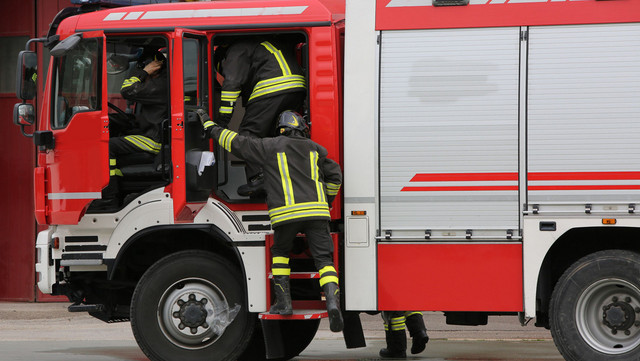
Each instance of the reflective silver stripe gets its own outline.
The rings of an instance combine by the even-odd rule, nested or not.
[[[173,19],[207,18],[210,17],[239,17],[262,16],[287,15],[298,15],[303,13],[309,6],[284,6],[282,7],[267,7],[245,8],[213,9],[179,10],[171,10],[149,11],[145,12],[141,17],[135,12],[128,13],[126,12],[119,12],[108,14],[102,21],[135,20]]]
[[[60,200],[83,199],[101,199],[101,192],[66,192],[64,193],[48,193],[47,195],[48,199],[53,200]]]

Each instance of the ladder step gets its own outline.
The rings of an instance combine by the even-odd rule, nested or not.
[[[320,277],[318,272],[291,272],[290,277],[290,279],[319,279]],[[267,278],[272,279],[273,278],[273,274],[269,273]]]
[[[325,310],[294,310],[292,315],[287,315],[271,314],[267,312],[258,314],[259,319],[268,320],[306,320],[326,318],[328,317],[328,312]]]

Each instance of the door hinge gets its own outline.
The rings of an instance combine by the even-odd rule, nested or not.
[[[520,41],[528,41],[528,30],[521,30],[520,35]]]

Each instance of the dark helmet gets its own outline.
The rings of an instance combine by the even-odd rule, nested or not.
[[[279,115],[276,129],[278,134],[283,135],[289,135],[295,132],[300,132],[300,135],[307,137],[309,137],[309,128],[306,120],[299,113],[292,111],[284,111]]]

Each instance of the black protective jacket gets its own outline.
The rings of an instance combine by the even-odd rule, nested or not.
[[[168,118],[168,108],[169,110],[167,79],[167,74],[166,70],[162,69],[157,77],[149,76],[143,69],[135,69],[131,77],[125,80],[121,88],[121,94],[125,99],[136,102],[140,108],[139,112],[136,116],[136,128],[127,132],[130,134],[136,134],[143,135],[150,138],[159,143],[161,142],[161,125],[162,121]]]
[[[273,227],[298,221],[311,220],[330,220],[329,206],[337,195],[342,182],[342,175],[338,163],[326,157],[328,153],[325,148],[309,139],[302,136],[293,135],[270,138],[257,138],[242,136],[235,132],[216,125],[207,128],[211,137],[217,141],[221,146],[235,155],[248,161],[256,162],[263,165],[265,188],[267,195],[267,204],[271,221]]]
[[[250,40],[242,40],[232,44],[226,51],[226,55],[222,63],[221,73],[224,78],[221,94],[221,104],[219,112],[222,117],[230,118],[233,108],[238,97],[242,96],[245,106],[258,99],[263,99],[282,94],[294,92],[306,92],[306,82],[303,72],[296,59],[294,51],[294,44],[264,39],[252,39]]]

